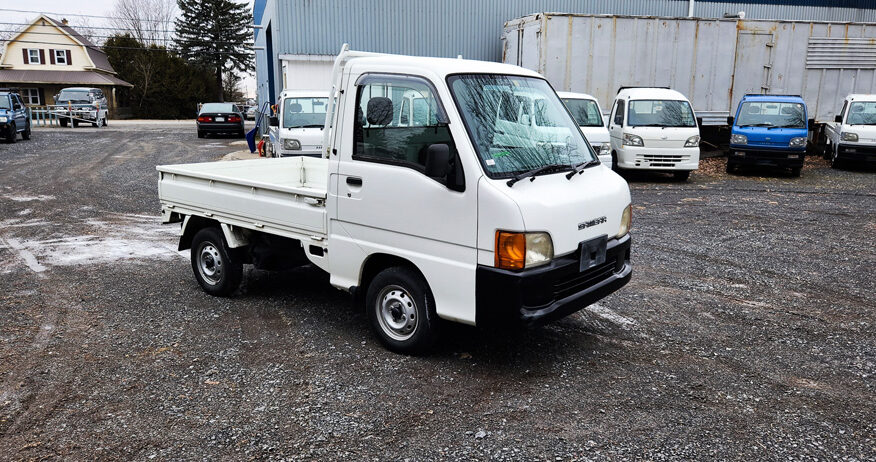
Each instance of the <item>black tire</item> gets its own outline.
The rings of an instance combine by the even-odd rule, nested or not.
[[[22,139],[25,140],[30,140],[31,136],[31,125],[32,124],[28,123],[25,129],[22,133]]]
[[[197,134],[198,138],[203,138],[205,137],[205,133],[201,130],[198,130]]]
[[[611,155],[612,161],[612,170],[617,173],[620,173],[621,169],[618,165],[618,160],[617,155],[615,151],[612,151]]]
[[[233,294],[239,287],[242,280],[243,270],[242,262],[233,250],[228,248],[221,230],[215,227],[209,227],[199,230],[193,237],[191,248],[191,265],[196,279],[204,291],[210,295],[224,297]]]
[[[795,167],[790,169],[792,178],[793,177],[800,177],[801,173],[802,167]]]
[[[14,123],[13,123],[8,126],[8,129],[6,135],[6,141],[9,143],[15,143],[16,141],[16,134],[17,136],[16,128]]]
[[[107,127],[108,126],[107,117],[105,117],[102,119],[103,123],[103,127]]]
[[[680,182],[687,181],[689,178],[691,172],[689,171],[676,171],[672,173],[675,180]]]
[[[735,165],[732,163],[728,161],[726,165],[726,173],[731,174],[733,173],[735,169]]]
[[[60,118],[59,121],[61,127],[67,127],[68,125],[68,119],[64,118]]]
[[[92,127],[96,128],[100,126],[100,122],[98,119],[97,121],[92,123]]]
[[[76,128],[79,126],[79,121],[75,119],[73,119],[72,121],[72,125],[75,129]]]
[[[366,306],[367,314],[373,330],[380,340],[390,350],[406,354],[422,353],[433,345],[438,335],[439,320],[435,312],[434,299],[426,281],[418,272],[406,267],[392,267],[384,270],[374,277],[368,287],[366,298]]]
[[[245,130],[241,130],[238,134],[238,137],[241,138],[245,138],[246,136],[246,132]]]

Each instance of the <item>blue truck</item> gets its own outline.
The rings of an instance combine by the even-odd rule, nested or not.
[[[27,108],[20,98],[18,94],[7,91],[0,91],[0,136],[10,143],[14,143],[18,133],[21,133],[23,139],[26,140],[30,139],[31,131],[31,122]]]
[[[738,167],[745,166],[767,166],[791,169],[792,176],[800,176],[805,157],[808,139],[807,108],[803,99],[796,95],[772,95],[748,94],[743,97],[738,106],[735,117],[728,117],[728,124],[731,128],[730,143],[726,172],[731,173]]]

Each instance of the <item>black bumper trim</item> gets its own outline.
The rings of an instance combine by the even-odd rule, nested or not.
[[[860,145],[853,145],[839,144],[837,151],[837,159],[844,161],[865,163],[872,164],[876,164],[876,146]]]
[[[806,151],[802,150],[797,151],[788,149],[780,149],[758,148],[753,147],[747,148],[737,147],[731,146],[729,151],[728,162],[735,165],[747,165],[770,166],[789,168],[803,167]],[[797,155],[797,158],[788,158],[789,155]],[[744,156],[736,155],[737,152],[744,153]]]
[[[476,271],[476,323],[480,325],[499,324],[511,322],[520,322],[531,325],[543,324],[572,314],[616,291],[629,282],[633,271],[630,262],[631,239],[629,234],[619,239],[610,239],[607,244],[605,262],[583,272],[579,271],[580,251],[556,258],[549,264],[543,266],[517,272],[479,265]]]

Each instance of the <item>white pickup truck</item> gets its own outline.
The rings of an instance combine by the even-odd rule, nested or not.
[[[858,94],[850,94],[845,99],[841,110],[835,117],[834,123],[825,124],[825,133],[828,141],[827,156],[834,168],[842,167],[846,163],[865,163],[871,165],[876,165],[876,95]]]
[[[302,156],[322,157],[323,129],[326,117],[326,111],[328,104],[328,91],[310,90],[285,90],[281,93],[278,105],[278,117],[271,117],[269,121],[271,127],[269,135],[271,141],[273,157]]]
[[[630,280],[630,194],[627,182],[602,164],[551,87],[539,74],[516,66],[478,61],[387,55],[348,51],[345,45],[335,62],[324,130],[323,156],[159,166],[159,195],[164,223],[181,222],[180,250],[190,249],[194,275],[207,294],[232,295],[241,281],[244,263],[274,269],[309,263],[329,273],[332,285],[362,300],[373,328],[387,348],[405,353],[425,350],[437,337],[441,319],[476,325],[508,319],[537,324],[569,315],[619,289]],[[524,93],[530,97],[537,92],[544,101],[537,115],[552,135],[532,140],[521,136],[506,144],[509,135],[498,136],[503,115],[516,114]],[[419,100],[417,113],[402,108]]]

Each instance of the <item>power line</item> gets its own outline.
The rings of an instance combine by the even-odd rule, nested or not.
[[[109,27],[87,26],[80,26],[84,29],[112,30],[123,30],[127,31],[132,29],[116,27]],[[175,32],[175,30],[169,29],[140,29],[141,31],[148,32]],[[10,25],[29,26],[34,23],[27,23],[5,22],[0,22],[0,24],[5,25]],[[75,29],[75,27],[68,24],[67,26]]]
[[[26,32],[29,34],[50,35],[63,36],[69,36],[68,34],[57,32]],[[119,38],[119,35],[102,35],[82,34],[80,35],[84,35],[90,38]],[[230,44],[235,44],[240,43],[246,45],[252,45],[253,42],[220,41],[219,41],[211,41],[211,43]],[[156,41],[173,42],[174,38],[149,38],[148,41]],[[5,32],[14,33],[19,31],[11,30],[0,30],[0,33]],[[9,39],[0,39],[0,42],[5,41],[12,41]],[[130,30],[130,32],[135,32],[135,30]]]
[[[0,8],[0,11],[4,11],[22,13],[31,13],[52,16],[58,16],[62,17],[69,16],[84,17],[102,19],[131,20],[133,18],[129,18],[95,15],[80,14],[70,13],[59,13],[30,10],[24,10]],[[168,22],[163,20],[145,19],[136,19],[137,21],[150,22]]]
[[[181,54],[185,54],[177,50],[165,47],[165,48],[130,47],[119,46],[85,46],[88,48],[94,49],[98,51],[102,48],[117,49],[139,50],[148,51],[161,51]],[[193,54],[207,54],[230,55],[252,56],[255,53],[233,52],[211,51],[202,51]],[[51,45],[64,45],[54,42],[29,41],[23,40],[16,40],[15,43],[25,43]]]

